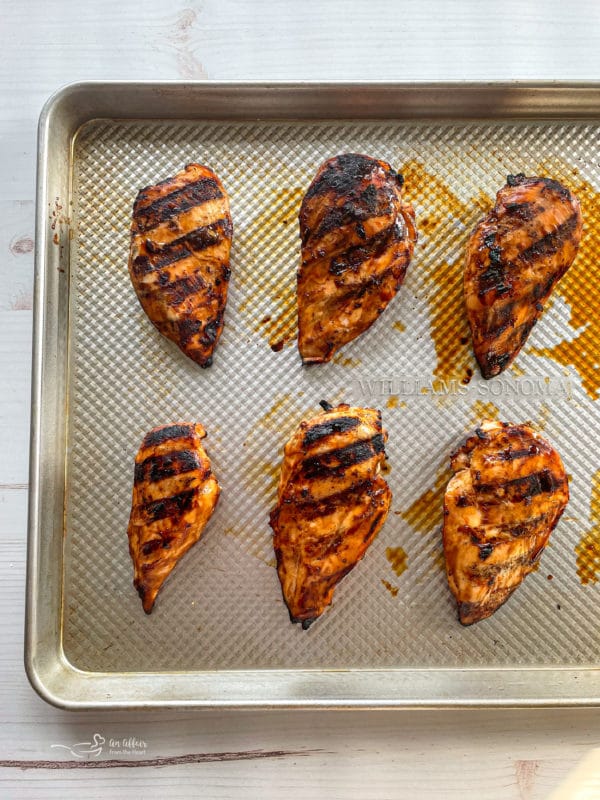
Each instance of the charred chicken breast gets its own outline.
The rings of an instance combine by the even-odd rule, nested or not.
[[[403,178],[386,163],[363,155],[345,154],[329,159],[320,167],[303,200],[299,215],[302,259],[297,282],[298,304],[298,348],[304,363],[328,362],[338,349],[367,330],[383,311],[401,286],[417,239],[414,210],[401,197]]]
[[[176,343],[183,352],[202,367],[210,367],[214,351],[222,331],[230,274],[229,259],[233,230],[227,195],[217,175],[206,166],[191,164],[172,178],[141,190],[134,203],[129,264],[130,277],[142,307],[156,328],[166,337]]]
[[[491,616],[510,596],[537,564],[552,532],[565,508],[569,498],[567,476],[559,455],[551,445],[525,424],[518,425],[486,420],[452,457],[451,464],[454,474],[447,486],[444,503],[443,541],[449,586],[457,601],[459,619],[462,624],[469,625]]]
[[[151,612],[159,590],[179,560],[199,539],[218,502],[220,487],[211,470],[211,465],[200,441],[207,435],[202,425],[195,423],[178,423],[154,428],[144,438],[136,458],[131,512],[128,530],[129,548],[134,567],[134,585],[139,594],[146,614]]]
[[[494,208],[478,225],[468,243],[464,276],[464,289],[467,314],[472,334],[474,352],[484,378],[491,378],[508,367],[520,351],[554,287],[575,260],[582,232],[582,220],[579,202],[571,192],[555,180],[538,177],[526,177],[521,174],[507,177],[507,185],[498,192]]]
[[[286,445],[278,490],[278,502],[270,517],[279,578],[292,622],[299,622],[306,630],[331,602],[336,585],[361,559],[385,521],[391,501],[391,491],[379,471],[385,457],[384,446],[388,436],[382,427],[380,412],[373,409],[352,407],[342,404],[335,408],[323,403],[325,411],[303,422]]]

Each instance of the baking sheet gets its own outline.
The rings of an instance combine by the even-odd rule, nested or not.
[[[582,585],[581,577],[596,574],[577,561],[576,548],[590,524],[590,500],[598,459],[594,437],[600,418],[595,401],[600,383],[594,360],[572,368],[560,348],[597,333],[597,323],[586,318],[597,281],[594,218],[600,179],[597,124],[542,122],[496,123],[296,122],[117,122],[101,120],[85,125],[75,140],[71,253],[69,399],[63,639],[65,656],[79,670],[108,672],[285,668],[566,666],[598,663],[600,595],[595,584]],[[276,574],[268,515],[273,506],[283,444],[304,415],[316,412],[319,399],[380,407],[389,436],[387,477],[395,498],[388,521],[364,559],[337,589],[333,605],[308,632],[290,624]],[[386,160],[405,175],[405,197],[415,205],[420,238],[403,288],[378,322],[325,366],[301,367],[295,343],[295,274],[299,259],[297,212],[303,195],[322,160],[341,152],[361,152]],[[493,618],[470,628],[460,628],[444,574],[440,532],[442,496],[450,453],[485,416],[514,421],[531,420],[560,451],[571,478],[571,501],[539,568]],[[485,383],[475,369],[462,307],[460,277],[466,239],[510,173],[543,174],[564,181],[581,199],[586,226],[582,251],[513,367],[497,379]],[[127,274],[129,215],[138,189],[175,173],[191,160],[207,164],[219,174],[229,194],[235,231],[225,331],[211,369],[202,371],[155,331],[138,304]],[[222,488],[221,501],[199,544],[184,558],[162,590],[152,616],[145,617],[132,586],[126,535],[134,456],[142,436],[151,426],[179,420],[200,420],[209,433],[206,445]]]
[[[600,701],[597,634],[600,502],[596,439],[600,352],[596,295],[600,85],[592,84],[276,84],[95,82],[68,86],[47,102],[40,119],[39,140],[31,458],[25,663],[30,682],[45,700],[70,709],[156,706],[381,708],[386,707],[597,705]],[[387,476],[395,497],[389,519],[363,560],[337,588],[333,606],[306,632],[290,624],[277,581],[267,517],[274,500],[283,443],[303,416],[316,412],[321,398],[381,407],[389,435]],[[303,368],[296,353],[294,292],[299,253],[296,215],[301,198],[321,161],[336,153],[353,150],[386,159],[406,177],[405,195],[416,207],[420,238],[404,286],[378,322],[327,365]],[[440,536],[441,504],[450,452],[485,416],[531,421],[560,450],[571,479],[571,501],[536,572],[492,618],[466,630],[459,626],[444,575]],[[506,173],[548,174],[563,181],[580,197],[586,225],[579,254],[512,369],[488,383],[479,378],[471,353],[461,299],[462,254],[469,231],[490,207]],[[230,195],[235,228],[227,322],[212,368],[203,372],[156,332],[138,305],[127,274],[129,214],[137,190],[196,160],[218,171]],[[126,534],[134,456],[143,433],[157,423],[198,418],[208,429],[207,447],[224,492],[200,543],[187,554],[164,587],[151,618],[144,615],[132,585]]]

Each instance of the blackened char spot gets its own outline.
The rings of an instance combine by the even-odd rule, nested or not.
[[[508,528],[508,532],[515,538],[531,534],[535,529],[547,523],[551,515],[550,512],[546,512],[546,513],[522,523]]]
[[[510,291],[511,287],[510,282],[506,280],[507,276],[506,267],[502,261],[491,261],[483,273],[481,273],[478,283],[478,297],[483,298],[489,291],[494,291],[499,295],[503,295]],[[499,248],[491,248],[490,257],[493,250],[499,259]]]
[[[565,200],[569,200],[571,198],[571,194],[569,190],[559,182],[553,179],[549,178],[537,178],[538,181],[544,184],[544,189],[554,193],[557,193],[561,199]]]
[[[374,170],[381,167],[377,161],[367,156],[356,154],[343,154],[327,160],[322,167],[320,173],[311,184],[305,196],[306,199],[332,191],[338,196],[343,196],[355,190],[358,184],[370,177]],[[386,165],[390,171],[389,165]]]
[[[358,236],[365,237],[363,223],[369,218],[392,214],[394,207],[394,198],[397,197],[396,175],[389,165],[364,156],[348,154],[332,158],[322,166],[305,196],[300,212],[302,245],[306,245],[309,238],[318,239],[340,227],[355,224]],[[319,222],[315,231],[302,224],[306,213],[306,205],[312,198],[332,191],[335,197],[332,202],[319,207]]]
[[[474,504],[472,502],[466,495],[459,495],[456,499],[455,503],[457,507],[462,507],[460,508],[468,507]]]
[[[480,614],[483,606],[479,603],[469,602],[460,602],[458,605],[458,612],[459,620],[462,625],[469,625],[478,620]]]
[[[502,257],[501,259],[502,253],[501,248],[497,246],[489,247],[489,255],[490,263],[496,265],[500,265],[502,262]]]
[[[523,173],[519,173],[515,175],[511,174],[507,175],[507,186],[514,187],[522,184],[528,180]]]
[[[560,249],[565,240],[569,238],[574,231],[578,223],[578,214],[574,213],[553,231],[547,234],[541,238],[519,254],[516,260],[521,261],[531,261],[553,253]],[[554,275],[551,280],[554,282]]]
[[[488,543],[489,544],[481,544],[483,545],[478,544],[479,556],[480,560],[484,561],[492,554],[494,547],[493,545]]]
[[[513,217],[515,217],[520,221],[525,222],[533,219],[536,213],[534,204],[526,201],[527,202],[517,202],[507,203],[505,206],[506,213]]]
[[[513,353],[504,353],[498,354],[494,352],[487,352],[480,361],[478,356],[478,362],[481,369],[482,375],[486,380],[500,373],[511,360]]]
[[[177,520],[191,508],[196,494],[196,489],[192,489],[145,504],[141,507],[149,523],[163,519],[170,519]]]
[[[486,338],[494,337],[498,336],[514,324],[514,313],[515,307],[514,303],[507,300],[494,311],[490,316],[489,324],[486,326],[485,331]]]
[[[183,319],[178,322],[179,341],[183,346],[187,345],[196,334],[201,330],[202,322],[196,319]]]
[[[402,264],[392,261],[391,266],[376,274],[367,273],[358,281],[351,283],[347,289],[347,284],[338,285],[339,293],[336,298],[337,304],[340,308],[352,301],[356,302],[355,308],[359,308],[362,300],[366,295],[370,299],[382,303],[379,288],[390,279],[394,279],[390,291],[396,291],[400,287],[406,271],[407,264]],[[387,305],[387,301],[373,310],[378,314],[382,313]],[[378,298],[373,298],[374,289]]]
[[[232,232],[231,220],[224,218],[210,225],[203,226],[165,244],[154,243],[149,238],[146,242],[147,255],[138,255],[133,262],[133,272],[136,277],[140,277],[151,272],[168,266],[216,244],[220,242],[223,237],[231,238]]]
[[[147,590],[147,586],[143,582],[138,580],[134,580],[134,585],[142,602],[145,600]]]
[[[154,455],[150,456],[135,466],[135,475],[134,480],[135,484],[145,481],[152,483],[177,475],[187,473],[200,467],[200,461],[197,451],[186,449],[173,451],[162,455]]]
[[[351,430],[355,428],[361,423],[359,417],[345,416],[336,418],[314,425],[306,431],[303,441],[304,446],[308,447],[318,440],[323,439],[337,433],[343,433]]]
[[[480,484],[477,488],[480,495],[486,494],[499,503],[511,502],[516,503],[529,500],[537,495],[554,492],[563,485],[564,481],[556,478],[551,470],[546,468],[536,473],[522,477],[490,484]],[[501,496],[498,490],[502,490]]]
[[[164,297],[170,306],[177,306],[184,302],[190,295],[199,293],[206,289],[206,283],[200,271],[171,281],[169,275],[165,273],[159,273],[159,287],[155,290],[160,292],[161,297]]]
[[[513,449],[506,449],[498,452],[492,460],[497,461],[508,462],[516,460],[521,458],[538,454],[539,450],[537,444],[533,444],[526,448],[511,450]]]
[[[307,458],[303,465],[303,474],[306,479],[310,479],[343,473],[347,468],[363,462],[384,451],[384,440],[382,434],[377,434],[369,440],[359,441],[345,447],[330,451],[321,455]]]
[[[369,495],[375,505],[383,492],[383,488],[374,488],[374,482],[369,479],[362,482],[353,484],[341,492],[337,492],[319,500],[315,500],[310,494],[302,492],[302,497],[296,502],[296,506],[301,514],[303,519],[307,521],[314,520],[320,517],[327,516],[334,513],[342,507],[349,507],[357,503],[357,498],[361,498],[365,495]]]
[[[524,552],[515,557],[502,562],[503,563],[482,564],[477,569],[477,578],[488,581],[488,585],[492,585],[495,579],[502,573],[509,574],[514,570],[524,566],[529,566],[531,563],[531,557],[529,552]]]
[[[383,230],[363,244],[356,245],[331,259],[329,267],[329,272],[334,275],[340,275],[349,269],[356,271],[368,259],[373,259],[378,257],[396,240],[397,227],[396,222]]]
[[[511,334],[512,341],[516,341],[516,345],[513,344],[514,350],[519,350],[526,340],[531,330],[538,321],[538,317],[536,316],[516,327]]]
[[[541,305],[543,311],[543,306],[540,300],[544,302],[549,295],[555,283],[558,279],[558,276],[554,274],[550,274],[547,280],[542,283],[536,283],[532,290],[531,295],[534,302],[535,300],[536,311],[538,305]]]
[[[316,239],[341,227],[357,223],[357,235],[362,238],[365,234],[363,223],[373,216],[378,216],[391,213],[391,204],[389,198],[386,193],[381,193],[380,202],[375,212],[371,212],[362,206],[355,199],[350,199],[341,206],[333,206],[328,208],[323,215],[321,222],[315,233]]]
[[[366,542],[370,540],[374,535],[381,523],[384,516],[385,516],[385,512],[380,512],[382,513],[376,514],[365,536],[363,541]]]
[[[218,184],[213,178],[203,178],[198,180],[157,199],[148,205],[140,207],[140,195],[134,205],[134,219],[138,232],[145,232],[155,227],[162,222],[178,214],[211,200],[217,199],[223,196]]]
[[[378,193],[376,188],[371,182],[361,194],[360,199],[366,210],[372,214],[376,213],[378,205]]]
[[[143,440],[142,447],[149,448],[157,446],[167,441],[181,439],[192,439],[194,435],[194,427],[192,423],[188,424],[172,425],[150,431]]]
[[[209,322],[205,325],[201,339],[202,343],[208,346],[214,344],[217,338],[220,326],[220,321],[217,319]]]
[[[158,549],[162,549],[163,545],[162,539],[153,539],[148,541],[143,544],[141,549],[143,555],[150,555]]]

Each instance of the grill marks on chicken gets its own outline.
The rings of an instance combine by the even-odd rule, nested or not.
[[[460,623],[468,625],[491,616],[510,596],[536,565],[569,499],[567,477],[560,457],[554,448],[527,425],[518,425],[486,420],[452,457],[451,464],[454,474],[448,484],[444,501],[443,540],[449,586],[457,601]]]
[[[278,490],[278,502],[270,517],[279,578],[292,622],[299,622],[306,630],[331,602],[336,585],[360,560],[384,523],[391,503],[391,491],[380,473],[387,434],[382,428],[380,412],[373,409],[352,407],[342,404],[335,408],[323,403],[325,411],[302,423],[286,445]]]
[[[506,369],[516,357],[542,312],[544,306],[554,287],[575,260],[582,232],[582,220],[579,202],[571,192],[555,180],[537,177],[526,177],[521,174],[507,177],[507,185],[498,192],[494,208],[478,225],[468,243],[464,276],[464,288],[467,313],[472,333],[474,352],[484,378],[491,378]]]
[[[414,210],[401,199],[402,177],[385,162],[362,155],[345,154],[329,159],[320,167],[303,200],[299,216],[302,253],[301,267],[298,273],[298,348],[304,364],[328,362],[338,349],[367,330],[384,310],[401,286],[417,239]]]
[[[134,565],[134,585],[139,594],[146,614],[151,612],[160,588],[182,556],[197,542],[217,503],[220,491],[219,485],[211,470],[210,462],[200,442],[207,435],[201,424],[178,423],[154,428],[145,436],[135,460],[134,484],[128,533],[130,554]]]
[[[210,367],[214,350],[221,335],[230,274],[229,259],[233,230],[227,195],[216,173],[204,166],[192,163],[172,178],[140,191],[134,204],[129,265],[130,277],[143,309],[160,332],[178,345],[183,352],[202,367]]]

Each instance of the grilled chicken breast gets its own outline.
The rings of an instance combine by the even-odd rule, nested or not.
[[[367,408],[356,408],[343,404],[334,408],[323,402],[324,412],[302,423],[284,448],[284,457],[278,491],[278,502],[270,517],[279,578],[292,622],[299,622],[306,630],[331,602],[336,585],[361,559],[385,521],[391,501],[391,491],[379,471],[385,457],[384,446],[388,435],[382,428],[380,412]]]
[[[214,351],[222,331],[230,274],[229,259],[233,230],[227,195],[217,175],[206,166],[191,164],[172,178],[140,191],[134,204],[129,265],[130,277],[142,307],[156,328],[201,367],[210,367]]]
[[[154,428],[144,438],[136,458],[131,512],[128,529],[129,547],[134,567],[134,585],[140,595],[145,613],[150,614],[159,590],[181,557],[197,542],[217,503],[220,491],[219,485],[211,470],[211,465],[200,441],[207,435],[202,425],[195,423],[178,423]]]
[[[367,330],[383,311],[401,286],[417,239],[414,210],[400,198],[403,178],[386,163],[363,155],[345,154],[329,159],[319,169],[303,200],[299,215],[302,255],[297,285],[298,297],[299,351],[304,363],[328,362],[338,349]]]
[[[452,457],[451,464],[454,474],[447,487],[444,503],[443,540],[449,586],[457,601],[460,623],[468,625],[491,616],[510,596],[536,565],[569,499],[567,476],[559,455],[551,445],[525,424],[518,425],[486,420]]]
[[[507,177],[507,185],[498,192],[494,208],[478,225],[468,243],[464,276],[464,289],[467,313],[472,335],[474,352],[484,378],[491,378],[508,367],[520,351],[554,287],[575,260],[582,231],[582,220],[579,202],[571,192],[555,180],[538,177],[526,177],[521,174]]]

